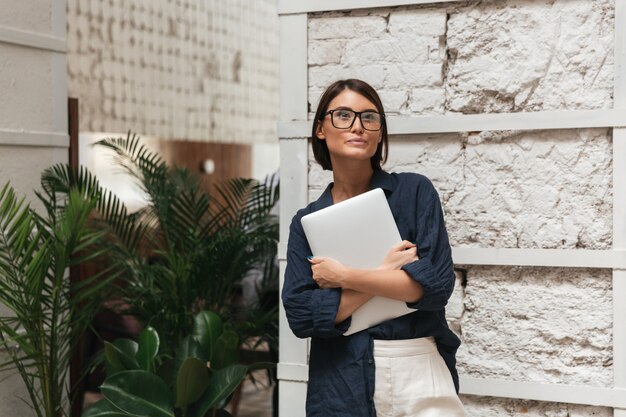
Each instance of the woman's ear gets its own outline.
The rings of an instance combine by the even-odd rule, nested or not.
[[[315,134],[318,139],[323,140],[325,139],[325,135],[322,128],[322,123],[318,122],[316,122],[316,129]]]

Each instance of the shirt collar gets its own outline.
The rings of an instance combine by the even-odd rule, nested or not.
[[[392,175],[382,170],[374,170],[370,186],[370,191],[376,188],[380,188],[386,191],[393,192]],[[331,191],[333,184],[334,183],[331,182],[317,201],[318,209],[324,208],[333,205]]]
[[[377,188],[381,188],[386,191],[393,191],[393,186],[392,179],[392,175],[382,170],[375,170],[372,177],[370,188],[370,190]]]

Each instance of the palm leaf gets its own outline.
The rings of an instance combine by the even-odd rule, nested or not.
[[[140,142],[140,137],[129,132],[125,138],[108,138],[98,141],[95,145],[110,149],[116,154],[118,164],[124,168],[127,172],[142,182],[146,180],[153,181],[159,176],[157,174],[164,170],[167,170],[167,166],[158,154],[151,151]]]
[[[78,335],[86,328],[99,304],[100,297],[73,297],[83,289],[74,289],[67,278],[67,269],[71,263],[71,258],[80,248],[87,254],[82,258],[87,260],[99,255],[100,251],[89,251],[94,245],[99,243],[103,233],[88,231],[87,227],[89,215],[96,205],[93,194],[86,194],[75,188],[68,188],[64,201],[51,187],[44,190],[40,197],[48,196],[43,201],[47,216],[43,217],[17,199],[12,188],[7,184],[0,191],[0,290],[0,299],[11,312],[11,316],[0,317],[0,345],[8,352],[13,368],[19,372],[27,387],[33,408],[39,416],[58,416],[63,409],[67,396],[67,371],[72,352]],[[104,287],[110,276],[100,282],[100,290]]]
[[[146,232],[146,228],[139,220],[137,214],[130,214],[120,199],[111,192],[102,188],[94,175],[85,167],[81,167],[77,170],[65,164],[57,164],[45,170],[42,174],[42,187],[48,195],[56,195],[67,196],[70,189],[75,189],[86,198],[94,199],[99,217],[121,243],[120,249],[126,251],[128,255],[136,253],[139,247],[140,243]]]

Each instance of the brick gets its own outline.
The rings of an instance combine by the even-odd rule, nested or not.
[[[341,58],[344,52],[344,48],[345,42],[334,40],[329,41],[317,40],[309,43],[308,50],[308,65],[317,65],[338,64],[341,62]]]
[[[445,91],[441,89],[418,88],[411,90],[409,105],[411,112],[419,114],[443,114],[445,111]]]
[[[362,16],[360,17],[331,17],[311,18],[309,21],[309,39],[341,39],[364,38],[374,38],[384,33],[388,24],[383,16]]]
[[[382,87],[384,83],[385,71],[385,67],[378,65],[372,65],[364,67],[351,68],[335,65],[328,65],[319,67],[309,67],[309,80],[310,86],[317,88],[319,90],[323,90],[334,81],[346,78],[359,78],[369,83],[376,88]]]
[[[433,42],[433,38],[424,37],[414,38],[403,37],[399,39],[395,38],[381,39],[357,39],[349,41],[345,47],[344,58],[342,62],[347,65],[366,65],[372,63],[426,63],[429,59],[429,51],[432,46],[437,47],[437,43]]]
[[[391,13],[389,17],[389,31],[392,36],[412,36],[435,35],[437,36],[446,34],[446,21],[447,19],[445,10],[432,10],[417,9],[413,10],[396,11]]]
[[[439,64],[405,64],[401,65],[393,65],[385,67],[385,74],[383,84],[386,88],[428,87],[432,87],[441,86],[442,82],[442,66]]]
[[[406,107],[408,99],[408,94],[404,91],[395,91],[379,90],[378,93],[383,103],[384,108],[386,113],[399,113],[404,111]]]

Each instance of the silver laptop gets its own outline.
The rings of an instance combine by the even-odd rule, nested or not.
[[[374,269],[380,265],[391,247],[401,242],[402,240],[383,190],[377,188],[305,216],[300,220],[314,256],[330,257],[348,266],[365,269]],[[368,301],[352,314],[351,326],[343,335],[350,335],[391,319],[417,311],[407,307],[405,302],[378,296]]]

